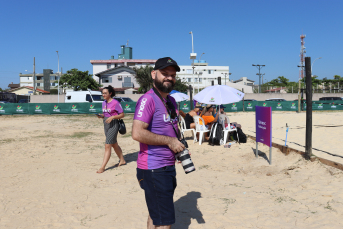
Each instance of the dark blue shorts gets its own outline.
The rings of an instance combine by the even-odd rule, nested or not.
[[[151,170],[144,170],[137,168],[137,178],[139,182],[140,186],[145,192],[145,197],[149,213],[154,225],[171,225],[175,223],[175,213],[173,199],[174,192],[177,185],[176,180],[176,174],[175,165]]]

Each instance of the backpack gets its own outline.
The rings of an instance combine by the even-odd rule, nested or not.
[[[237,128],[236,135],[235,137],[235,133],[233,136],[234,140],[238,141],[240,143],[245,143],[247,142],[247,138],[245,134],[243,132],[241,128],[237,127],[235,128]]]
[[[210,133],[209,144],[212,145],[223,145],[224,139],[224,134],[222,125],[218,123],[214,123],[211,129]]]

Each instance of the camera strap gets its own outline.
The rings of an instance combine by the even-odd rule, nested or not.
[[[182,139],[184,139],[184,137],[181,133],[181,131],[177,132],[175,128],[172,120],[171,113],[170,109],[169,109],[161,95],[155,87],[153,87],[153,90],[156,95],[160,98],[166,109],[170,117],[170,122],[179,140],[181,139],[181,135],[182,135]],[[167,96],[167,100],[172,106],[172,107],[175,111],[176,112],[175,108],[173,104],[170,100],[168,96],[170,95]],[[177,117],[177,120],[179,120],[179,117]]]

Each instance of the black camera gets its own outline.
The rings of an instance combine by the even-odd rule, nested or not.
[[[188,148],[188,144],[186,140],[184,139],[180,139],[182,140],[178,140],[187,148]]]

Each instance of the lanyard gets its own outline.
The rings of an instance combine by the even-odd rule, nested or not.
[[[169,109],[161,95],[154,86],[153,89],[153,90],[156,95],[160,98],[166,109],[170,117],[170,122],[176,134],[176,135],[180,140],[181,136],[181,132],[179,130],[179,134],[176,130],[173,123],[170,110]],[[167,101],[172,105],[172,109],[176,110],[175,109],[175,108],[171,101],[170,102],[168,95],[167,97]],[[182,138],[184,138],[183,135]]]

